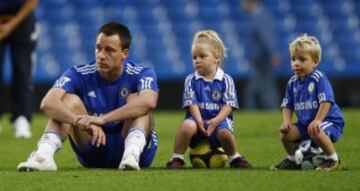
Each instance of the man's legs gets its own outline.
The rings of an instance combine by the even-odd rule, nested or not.
[[[144,116],[137,118],[130,122],[130,121],[125,123],[122,133],[123,137],[127,137],[125,139],[124,151],[123,156],[121,162],[119,166],[120,169],[129,170],[140,170],[139,162],[140,160],[140,156],[143,151],[147,141],[151,138],[152,126],[153,121],[151,113]]]
[[[5,44],[1,42],[0,43],[0,119],[1,121],[1,117],[4,111],[4,103],[5,95],[4,97],[5,92],[5,88],[3,76],[3,68],[4,60]],[[0,132],[2,128],[1,124],[0,123]]]
[[[276,85],[276,81],[272,76],[270,71],[269,73],[265,73],[262,77],[261,75],[261,79],[259,82],[258,87],[260,91],[259,92],[260,105],[265,109],[271,110],[278,109],[280,105],[278,99],[279,101],[279,98]]]
[[[255,76],[250,76],[248,80],[246,81],[247,83],[245,87],[244,93],[245,91],[244,98],[245,101],[244,104],[245,109],[249,110],[253,110],[257,109],[257,101],[256,103],[257,95],[257,83],[261,83],[262,82],[257,82],[258,78]],[[258,75],[256,74],[255,74],[253,75]]]
[[[122,132],[122,137],[125,137],[125,143],[123,156],[119,166],[120,169],[127,170],[140,170],[139,162],[140,160],[140,156],[142,153],[148,139],[150,141],[153,125],[153,118],[151,113],[137,118],[133,120],[126,120],[123,127]],[[134,99],[137,95],[130,95],[127,101]]]
[[[16,138],[31,138],[30,124],[32,116],[33,108],[33,90],[34,88],[32,82],[32,71],[35,61],[35,50],[36,42],[35,19],[31,13],[14,31],[9,38],[9,40],[12,68],[13,72],[11,86],[11,98],[12,100],[11,115],[12,113],[11,120],[13,123]]]
[[[56,171],[57,167],[54,161],[54,153],[60,149],[64,140],[69,136],[71,137],[74,144],[80,148],[82,148],[88,143],[91,138],[87,133],[75,127],[73,127],[68,124],[64,124],[50,118],[47,124],[43,135],[40,139],[37,146],[38,146],[37,150],[33,152],[30,156],[27,161],[23,162],[18,165],[18,171],[32,171],[36,170],[41,171]],[[67,107],[72,111],[77,114],[86,114],[87,112],[81,100],[77,95],[67,94],[62,100]]]

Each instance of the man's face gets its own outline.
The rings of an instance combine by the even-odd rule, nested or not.
[[[121,40],[118,35],[114,34],[114,35],[107,36],[103,33],[100,33],[97,37],[96,44],[96,48],[95,52],[96,56],[96,65],[99,72],[103,73],[107,73],[116,70],[122,66],[122,62],[127,58],[128,54],[128,49],[122,49],[121,44]]]

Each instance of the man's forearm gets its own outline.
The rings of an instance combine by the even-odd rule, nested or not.
[[[127,103],[123,106],[102,116],[102,117],[105,122],[106,123],[116,121],[122,121],[128,119],[132,119],[137,118],[143,116],[147,114],[154,109],[155,109],[157,101],[157,94],[155,95],[151,93],[150,94],[140,95]]]
[[[51,100],[51,104],[49,104],[42,109],[45,114],[49,117],[57,121],[73,125],[75,125],[77,117],[77,115],[68,109],[61,101],[57,100],[53,99],[55,100]]]

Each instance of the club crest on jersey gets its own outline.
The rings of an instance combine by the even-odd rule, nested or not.
[[[212,100],[215,101],[219,101],[221,98],[221,92],[219,90],[215,89],[213,90],[212,91]]]
[[[125,100],[126,98],[129,94],[129,92],[128,88],[124,87],[120,90],[120,97],[124,98]]]
[[[225,94],[225,98],[228,99],[235,99],[236,98],[235,93],[231,92],[226,92]]]
[[[308,90],[311,94],[314,90],[315,86],[314,82],[311,82],[308,86]]]

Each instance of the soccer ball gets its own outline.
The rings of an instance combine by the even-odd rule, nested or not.
[[[311,146],[311,141],[309,140],[307,140],[300,143],[299,146],[298,150],[296,150],[295,155],[295,159],[296,163],[300,165],[302,170],[314,169],[320,165],[326,158],[326,156],[323,152],[321,148],[315,148]]]
[[[196,147],[190,150],[190,159],[191,163],[194,168],[222,168],[226,166],[227,158],[227,156],[224,151],[221,147],[215,149],[211,149],[209,143],[204,141],[196,145]]]

